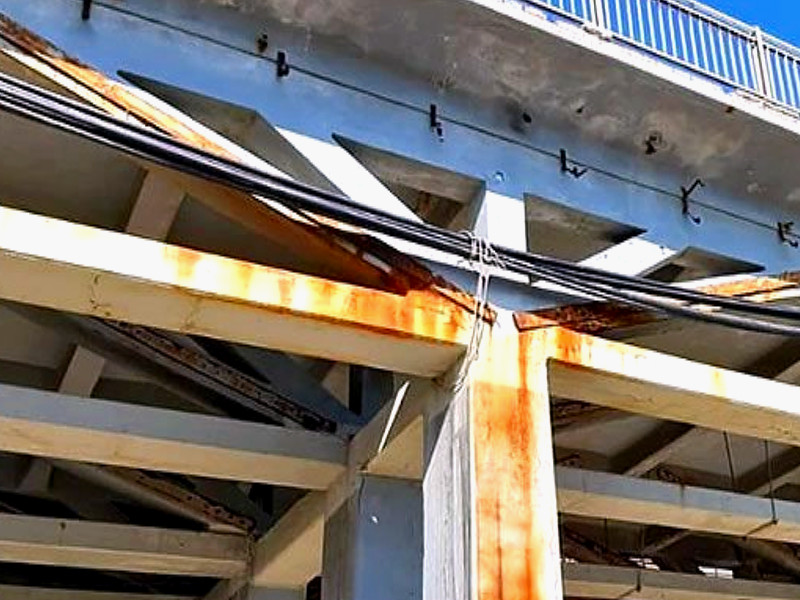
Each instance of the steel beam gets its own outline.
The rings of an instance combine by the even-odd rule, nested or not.
[[[40,456],[217,478],[317,489],[325,489],[345,468],[345,446],[339,439],[323,434],[227,419],[66,395],[2,385],[0,391],[0,450]]]

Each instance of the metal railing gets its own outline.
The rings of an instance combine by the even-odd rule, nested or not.
[[[730,88],[749,91],[767,100],[796,109],[800,109],[800,49],[702,4],[688,0],[525,0],[531,4],[541,6],[556,15],[585,25],[589,24],[616,41],[632,46],[672,63],[715,80]]]

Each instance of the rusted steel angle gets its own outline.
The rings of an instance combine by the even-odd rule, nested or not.
[[[616,329],[652,323],[663,319],[664,315],[610,302],[591,302],[544,309],[528,313],[515,313],[514,319],[519,331],[530,331],[538,329],[559,326],[583,333],[597,334]],[[800,275],[796,273],[789,273],[774,277],[759,277],[731,283],[718,284],[700,288],[700,292],[726,297],[742,298],[757,303],[768,303],[796,299],[800,294]]]
[[[211,356],[179,343],[163,333],[150,328],[118,321],[95,319],[87,326],[103,336],[110,338],[115,342],[153,360],[209,389],[214,391],[248,409],[280,423],[289,422],[310,430],[334,433],[338,429],[335,422],[295,402],[273,389],[269,383],[250,376],[235,369]]]

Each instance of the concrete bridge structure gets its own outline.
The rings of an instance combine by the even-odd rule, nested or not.
[[[0,589],[0,597],[14,599],[489,600],[512,599],[765,600],[797,598],[800,592],[800,345],[797,325],[800,194],[800,49],[690,0],[406,0],[400,4],[359,0],[0,0]],[[316,196],[377,210],[374,224],[347,222],[219,175],[222,165]],[[625,277],[610,280],[564,265],[550,278],[518,267],[526,252]],[[389,233],[379,223],[432,226],[430,240]],[[472,253],[450,252],[442,239],[472,242]]]

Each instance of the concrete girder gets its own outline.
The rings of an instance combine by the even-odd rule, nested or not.
[[[0,449],[39,456],[234,480],[276,484],[311,489],[325,489],[345,469],[345,446],[339,438],[311,432],[155,408],[138,406],[2,385],[0,389]]]
[[[568,598],[590,598],[594,600],[614,600],[625,597],[634,600],[647,600],[651,598],[662,600],[787,600],[796,598],[800,590],[797,585],[736,579],[728,580],[708,577],[701,575],[691,575],[609,566],[570,564],[564,566],[565,591]]]
[[[800,537],[800,505],[796,503],[755,497],[733,493],[563,467],[558,467],[556,471],[559,511],[571,515],[630,522],[768,540],[796,543]]]
[[[69,589],[43,588],[24,586],[0,585],[0,596],[5,600],[196,600],[190,597],[153,594],[146,594],[111,592],[104,592]]]
[[[131,572],[182,575],[229,577],[244,573],[247,563],[247,540],[244,536],[204,533],[116,524],[111,524],[14,515],[0,515],[0,560],[8,562],[111,570]]]
[[[170,84],[194,89],[261,113],[271,124],[325,141],[335,132],[375,147],[408,154],[446,169],[484,180],[498,193],[521,200],[525,194],[533,194],[582,209],[588,206],[608,219],[635,224],[660,243],[680,249],[689,246],[766,265],[771,271],[790,269],[792,260],[769,227],[756,226],[718,212],[705,220],[702,228],[692,228],[681,213],[678,198],[664,199],[669,195],[654,189],[657,185],[638,187],[627,178],[594,173],[603,193],[597,196],[598,185],[586,186],[566,180],[558,169],[558,142],[548,139],[551,154],[534,151],[527,135],[496,131],[497,123],[482,127],[464,122],[450,123],[444,145],[424,126],[430,96],[413,85],[390,85],[382,92],[317,77],[312,69],[296,69],[291,79],[276,81],[271,75],[273,64],[252,53],[250,42],[243,44],[241,34],[254,26],[249,20],[227,13],[223,22],[215,21],[211,31],[199,31],[209,24],[194,21],[180,10],[164,14],[165,23],[145,22],[132,6],[123,14],[107,6],[97,7],[91,44],[82,39],[83,33],[75,30],[65,31],[43,11],[32,14],[10,3],[8,13],[56,41],[69,52],[81,51],[82,59],[92,61],[110,73],[123,69],[146,73]],[[207,44],[203,52],[181,58],[179,67],[162,48],[168,36],[161,36],[161,28],[175,27],[170,35],[185,36],[187,44]],[[124,50],[116,33],[123,28],[131,39],[144,40],[137,52]],[[677,190],[686,183],[684,174],[673,174],[658,183],[666,190]],[[237,68],[215,70],[214,77],[207,77],[208,62],[199,56],[216,56],[215,64],[232,64]],[[417,97],[402,103],[384,98],[401,90]],[[297,43],[301,55],[304,42],[285,32],[287,44]],[[609,156],[607,147],[586,150],[600,157]],[[375,83],[374,73],[359,61],[359,69]],[[499,176],[486,164],[503,165]],[[320,89],[324,89],[325,103],[318,103]],[[106,44],[114,43],[115,53],[103,49]],[[69,9],[55,3],[53,13]],[[237,38],[234,43],[224,39],[229,35]],[[325,59],[306,56],[312,62]],[[311,109],[316,118],[306,118]],[[743,197],[731,202],[742,204]],[[752,212],[768,210],[762,206]],[[262,104],[259,98],[270,98]]]
[[[472,313],[433,289],[398,295],[298,274],[5,208],[0,208],[0,262],[6,274],[0,286],[0,298],[61,310],[212,337],[301,354],[427,376],[442,374],[458,357],[469,340]]]

